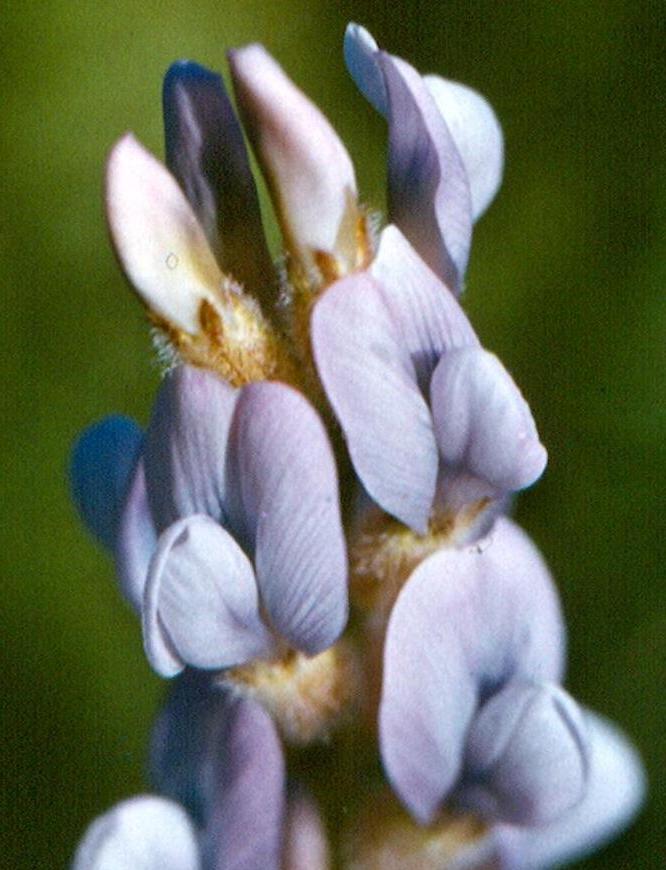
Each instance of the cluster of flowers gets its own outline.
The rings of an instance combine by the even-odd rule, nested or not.
[[[253,870],[550,867],[594,848],[629,822],[643,798],[642,768],[632,747],[614,727],[578,705],[563,689],[564,631],[556,590],[536,547],[506,514],[511,495],[537,481],[547,462],[529,407],[500,360],[483,348],[459,303],[473,226],[499,187],[503,162],[501,130],[489,105],[471,89],[435,76],[422,77],[405,62],[382,51],[364,29],[350,24],[345,39],[345,60],[358,88],[388,122],[388,223],[382,230],[358,201],[352,161],[327,120],[258,44],[229,53],[238,110],[269,188],[286,247],[279,283],[264,240],[260,210],[241,127],[219,77],[190,62],[172,65],[164,83],[167,170],[129,134],[113,149],[108,166],[107,205],[112,237],[125,272],[148,310],[167,369],[147,431],[122,416],[109,417],[84,433],[73,451],[73,495],[86,524],[115,555],[121,590],[141,619],[146,654],[154,670],[175,683],[153,733],[151,767],[156,793],[126,800],[93,823],[76,853],[75,870],[122,868]]]

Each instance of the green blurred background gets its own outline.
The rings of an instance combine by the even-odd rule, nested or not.
[[[476,86],[495,106],[506,134],[507,168],[501,195],[477,228],[465,302],[486,345],[501,355],[529,399],[551,457],[548,472],[536,489],[521,498],[516,515],[541,545],[559,581],[570,630],[570,687],[582,700],[620,722],[637,742],[651,774],[648,809],[628,836],[584,867],[663,867],[665,732],[663,696],[666,614],[661,573],[665,418],[663,402],[666,248],[664,165],[664,33],[661,4],[626,2],[363,2],[157,2],[101,4],[53,1],[13,3],[3,17],[2,124],[0,135],[3,362],[3,628],[1,770],[2,790],[0,863],[8,868],[63,868],[88,820],[122,797],[142,790],[147,729],[163,688],[144,662],[138,626],[115,592],[110,562],[80,528],[68,501],[66,469],[69,446],[79,429],[109,411],[124,411],[145,422],[158,379],[142,315],[112,259],[102,215],[101,178],[106,151],[126,128],[161,155],[160,77],[172,59],[188,56],[221,70],[226,47],[262,40],[330,116],[355,157],[363,198],[380,207],[383,200],[385,130],[345,75],[340,48],[347,19],[364,22],[384,45],[425,71],[436,71]]]

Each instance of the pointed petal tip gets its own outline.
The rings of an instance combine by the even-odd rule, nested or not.
[[[127,277],[148,309],[183,331],[194,334],[199,331],[199,308],[204,299],[213,304],[222,276],[204,232],[176,179],[155,156],[142,146],[132,133],[127,133],[119,139],[112,149],[107,162],[105,196],[108,225],[118,258]]]
[[[379,49],[377,43],[367,29],[360,25],[351,22],[346,28],[343,44],[343,54],[347,69],[357,87],[379,114],[386,115],[388,110],[386,86],[377,58]]]
[[[164,85],[165,89],[175,84],[180,81],[194,80],[213,81],[218,82],[221,78],[220,74],[215,72],[193,60],[187,59],[180,59],[171,63],[167,69],[164,76]]]
[[[333,127],[321,111],[291,79],[261,44],[251,44],[229,52],[229,64],[237,100],[248,133],[268,182],[287,246],[308,269],[312,266],[313,252],[322,251],[339,257],[345,262],[354,262],[357,255],[357,238],[356,179],[351,159]]]

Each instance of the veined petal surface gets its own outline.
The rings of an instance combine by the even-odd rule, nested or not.
[[[193,210],[175,179],[131,134],[127,134],[113,148],[107,164],[106,193],[107,215],[113,242],[127,277],[151,312],[177,328],[191,334],[199,332],[199,310],[204,299],[213,305],[223,278],[202,228]]]
[[[344,433],[353,465],[368,493],[382,508],[419,532],[425,531],[436,486],[438,459],[430,411],[418,387],[416,370],[400,334],[390,315],[379,285],[368,273],[360,272],[336,283],[326,290],[314,307],[311,319],[311,335],[314,358],[328,398]]]
[[[259,294],[272,286],[274,282],[272,263],[265,243],[258,197],[241,128],[223,84],[222,77],[193,62],[180,60],[170,67],[164,79],[163,99],[167,166],[179,182],[197,217],[222,270],[251,291]]]
[[[122,802],[94,821],[88,829],[75,855],[71,870],[201,870],[201,866],[195,828],[182,808],[173,802],[157,796],[143,795]]]
[[[228,433],[237,399],[238,392],[213,373],[189,366],[181,366],[166,376],[160,390],[147,434],[144,460],[147,485],[151,508],[160,532],[181,517],[196,513],[204,513],[220,521],[225,521],[227,444]]]
[[[149,572],[144,595],[143,618],[144,642],[148,658],[157,672],[167,677],[179,672],[188,664],[198,668],[218,670],[239,665],[273,652],[273,641],[260,618],[258,593],[252,565],[230,534],[207,516],[193,515],[175,523],[161,535]]]
[[[423,561],[411,575],[396,601],[388,625],[384,654],[384,674],[379,716],[380,747],[387,774],[397,794],[419,823],[430,821],[461,775],[467,733],[477,706],[512,679],[559,681],[563,667],[564,629],[555,589],[540,555],[527,536],[508,519],[500,517],[486,539],[464,550],[441,550]]]
[[[314,409],[300,393],[285,384],[262,382],[248,385],[240,393],[230,434],[231,489],[240,499],[244,535],[254,560],[262,601],[273,625],[281,635],[303,652],[314,654],[330,646],[343,630],[347,619],[347,573],[346,546],[341,524],[336,466],[326,431]]]

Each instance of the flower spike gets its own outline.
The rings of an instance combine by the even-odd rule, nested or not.
[[[584,855],[629,824],[646,790],[641,762],[627,740],[564,691],[565,632],[557,591],[537,548],[506,515],[512,494],[536,482],[548,459],[529,407],[501,361],[483,347],[459,302],[474,222],[494,198],[502,177],[503,135],[490,105],[471,88],[434,76],[422,76],[406,62],[381,50],[366,29],[352,23],[345,34],[345,61],[359,89],[388,123],[388,222],[374,231],[369,211],[359,204],[352,160],[327,120],[260,44],[229,53],[237,114],[219,76],[189,60],[173,64],[163,81],[166,169],[129,134],[114,147],[107,169],[107,202],[110,231],[124,270],[143,301],[168,364],[146,432],[126,417],[110,417],[83,433],[72,454],[71,481],[75,503],[87,527],[114,555],[122,591],[140,617],[146,654],[154,670],[174,683],[151,736],[151,776],[159,796],[144,796],[119,804],[90,827],[75,857],[74,870],[368,870],[482,870],[545,870]],[[272,273],[245,137],[246,133],[266,179],[284,240],[284,269]],[[264,295],[279,281],[280,299]]]

